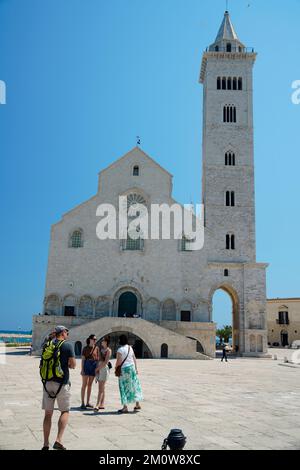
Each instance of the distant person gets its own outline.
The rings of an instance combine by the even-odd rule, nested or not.
[[[119,413],[128,413],[128,404],[135,403],[134,411],[142,410],[139,402],[143,400],[142,390],[138,376],[137,361],[132,347],[128,345],[128,339],[126,335],[121,335],[119,338],[119,343],[120,347],[117,351],[117,359],[115,367],[115,373],[118,377],[119,381],[119,388],[122,406],[124,407],[117,412]]]
[[[221,361],[222,363],[224,358],[226,362],[228,362],[227,357],[227,349],[226,349],[227,347],[225,343],[222,346],[222,357]]]
[[[32,344],[30,344],[29,351],[29,355],[32,356],[32,350],[33,352]]]
[[[97,402],[94,411],[98,411],[101,409],[105,409],[104,405],[105,399],[105,388],[106,382],[109,377],[111,365],[110,360],[112,353],[111,349],[109,347],[110,341],[110,337],[106,335],[101,342],[100,356],[100,360],[96,369],[96,382],[98,382],[98,388],[99,386]]]
[[[95,371],[99,361],[100,357],[99,348],[96,344],[97,338],[93,333],[86,341],[87,345],[83,348],[82,352],[81,373],[82,378],[81,399],[81,409],[84,410],[88,408],[93,408],[93,405],[90,404],[90,399],[92,387],[93,382],[95,378]],[[85,406],[85,392],[87,388],[87,403]]]
[[[57,450],[66,450],[62,443],[63,434],[67,425],[69,416],[71,392],[70,391],[71,384],[69,378],[69,368],[75,369],[76,365],[75,353],[72,345],[68,341],[68,329],[64,326],[60,325],[55,328],[56,337],[46,347],[42,355],[41,362],[41,374],[44,386],[42,407],[45,411],[43,426],[44,438],[44,445],[42,450],[49,450],[49,438],[51,429],[52,419],[55,401],[57,401],[58,408],[61,413],[58,423],[58,433],[53,448]],[[53,367],[48,368],[48,361],[52,360]]]

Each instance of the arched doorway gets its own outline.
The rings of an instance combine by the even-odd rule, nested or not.
[[[152,358],[152,354],[149,348],[145,342],[138,336],[130,332],[122,331],[114,331],[108,335],[104,335],[110,337],[110,347],[112,350],[112,357],[116,358],[116,353],[119,346],[119,338],[122,334],[126,335],[128,339],[128,343],[133,349],[137,358]],[[98,341],[97,345],[101,348],[101,342],[102,338]]]
[[[288,332],[286,330],[282,330],[281,333],[281,343],[282,347],[288,346],[289,345],[288,336]]]
[[[128,291],[123,293],[122,293],[119,298],[118,309],[118,316],[121,317],[132,317],[137,314],[137,298],[135,294],[132,292]]]
[[[168,358],[168,345],[164,343],[164,344],[161,345],[161,358]]]
[[[82,343],[80,341],[76,341],[75,346],[75,355],[76,357],[80,357],[81,356],[82,348]]]
[[[232,353],[236,353],[241,352],[240,338],[239,323],[239,310],[238,297],[235,291],[230,286],[222,285],[213,290],[211,297],[211,316],[210,321],[216,322],[216,356],[221,355],[222,343],[228,343],[232,349]]]

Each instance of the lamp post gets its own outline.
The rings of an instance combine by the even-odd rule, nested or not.
[[[167,450],[167,446],[168,447],[172,450],[183,450],[184,447],[186,443],[186,438],[183,433],[182,430],[178,429],[171,429],[171,430],[168,436],[164,441],[162,446],[162,450]]]

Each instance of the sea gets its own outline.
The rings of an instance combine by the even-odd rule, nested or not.
[[[29,345],[32,341],[32,337],[25,337],[21,335],[32,335],[32,331],[28,330],[29,331],[15,330],[0,330],[0,342],[13,343],[29,343]],[[9,335],[11,336],[6,336]]]

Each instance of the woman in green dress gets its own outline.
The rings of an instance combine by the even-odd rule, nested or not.
[[[143,400],[143,396],[140,382],[138,376],[137,363],[135,355],[132,347],[128,345],[128,339],[126,335],[121,335],[119,339],[119,344],[120,346],[117,351],[117,359],[115,367],[116,369],[121,365],[121,374],[119,377],[119,388],[121,401],[123,408],[117,411],[120,413],[128,413],[128,404],[135,403],[134,411],[142,410],[139,402]]]

